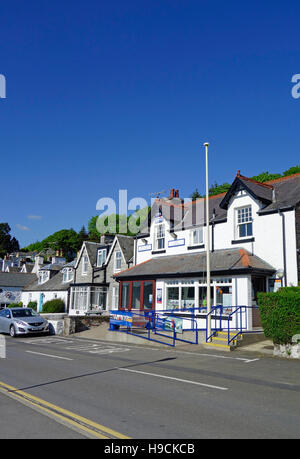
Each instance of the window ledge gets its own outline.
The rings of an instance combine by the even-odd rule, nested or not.
[[[196,245],[188,246],[187,248],[188,250],[201,249],[205,248],[205,245],[203,244],[199,244],[201,245]]]
[[[249,238],[242,238],[237,240],[233,240],[232,239],[231,244],[237,244],[244,243],[253,242],[255,241],[255,237],[251,237]]]
[[[156,250],[151,252],[153,254],[157,254],[166,253],[166,250],[164,249],[160,250]]]

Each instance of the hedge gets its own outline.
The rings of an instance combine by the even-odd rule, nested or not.
[[[281,289],[275,293],[258,293],[258,304],[260,313],[261,321],[265,336],[272,339],[275,344],[287,344],[292,343],[293,336],[300,333],[300,287],[287,287]]]
[[[54,299],[49,301],[48,301],[43,304],[42,313],[64,313],[65,311],[65,304],[63,300],[59,299]]]

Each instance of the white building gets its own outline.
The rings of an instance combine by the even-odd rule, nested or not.
[[[66,310],[67,310],[69,303],[69,290],[70,284],[73,280],[74,276],[74,267],[75,261],[65,264],[61,259],[61,263],[51,263],[43,265],[38,271],[33,282],[22,289],[21,301],[25,307],[31,302],[37,302],[37,311],[41,312],[45,302],[55,299],[60,299],[64,301]],[[58,261],[57,259],[53,259],[53,262]]]
[[[252,307],[256,305],[256,295],[258,291],[273,291],[282,286],[297,285],[300,278],[299,256],[300,238],[300,173],[261,184],[238,173],[228,192],[209,198],[210,230],[211,287],[212,306],[220,306],[221,315],[228,316],[239,306],[246,306],[244,320],[249,330],[258,325],[257,311]],[[115,276],[120,283],[119,302],[119,309],[144,311],[153,309],[160,311],[179,309],[205,307],[206,301],[206,250],[205,199],[200,199],[192,203],[185,203],[179,199],[178,190],[171,190],[171,198],[155,200],[148,226],[136,239],[135,254],[136,266]]]

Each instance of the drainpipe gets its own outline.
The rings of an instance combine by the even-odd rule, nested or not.
[[[283,255],[284,273],[284,286],[287,287],[287,278],[286,259],[286,238],[285,221],[285,217],[284,213],[280,211],[280,208],[278,211],[279,214],[282,218],[282,235],[283,251]]]

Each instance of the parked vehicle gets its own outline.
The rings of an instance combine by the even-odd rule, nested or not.
[[[49,333],[49,325],[48,321],[43,318],[32,309],[30,308],[6,308],[0,311],[0,333],[7,333],[14,337],[17,335],[22,335],[36,333]]]

